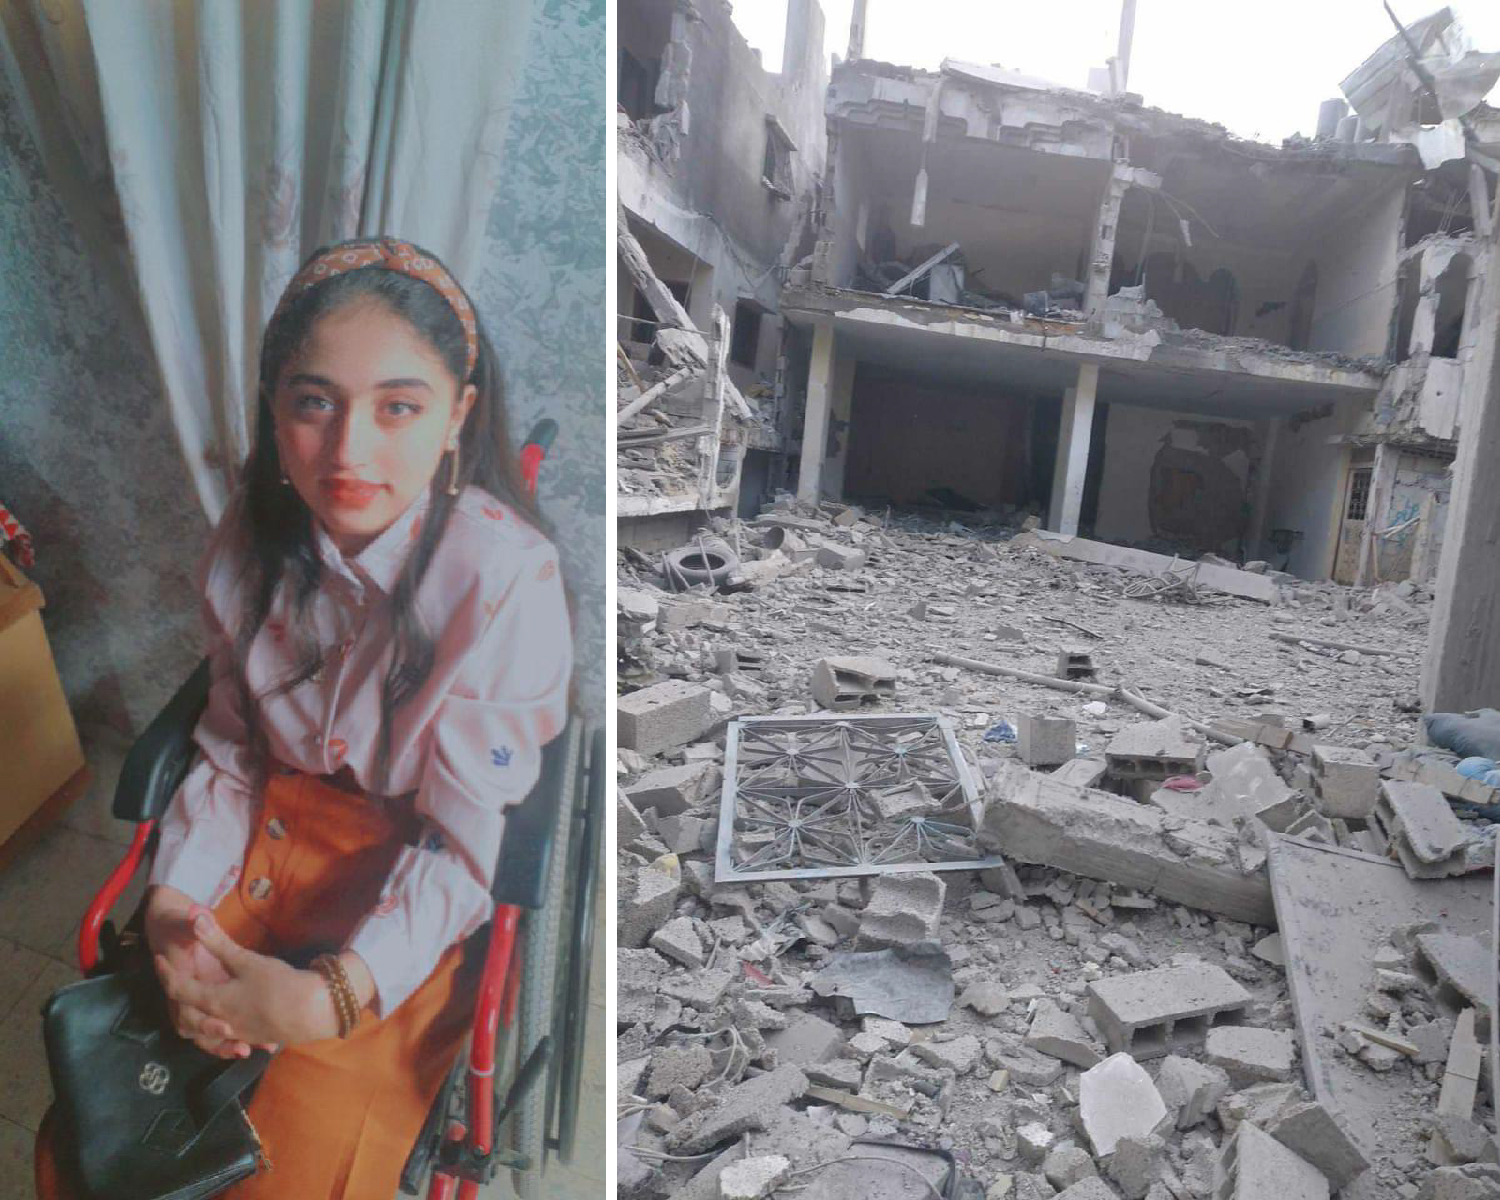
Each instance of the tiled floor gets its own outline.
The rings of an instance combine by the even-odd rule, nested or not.
[[[34,1131],[51,1097],[40,1034],[40,1007],[52,990],[77,977],[74,946],[78,924],[89,899],[116,862],[129,839],[129,829],[108,814],[124,744],[112,732],[84,730],[85,749],[95,776],[90,794],[14,863],[0,872],[0,1200],[34,1200],[31,1160]],[[578,1151],[572,1168],[552,1166],[545,1175],[546,1200],[599,1200],[607,1193],[604,1181],[604,938],[600,905],[600,930],[594,942],[587,1056],[582,1087]],[[116,918],[121,920],[136,906],[140,881],[123,896]],[[501,1179],[483,1193],[487,1200],[508,1200],[513,1192]]]

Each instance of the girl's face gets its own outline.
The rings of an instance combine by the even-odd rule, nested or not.
[[[356,554],[394,522],[429,485],[446,451],[456,445],[462,425],[474,401],[477,389],[467,384],[460,393],[456,379],[410,324],[377,301],[356,301],[319,318],[302,348],[283,368],[272,399],[276,439],[284,472],[345,557]]]

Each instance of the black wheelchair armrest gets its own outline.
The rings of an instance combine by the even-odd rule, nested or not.
[[[115,791],[112,811],[115,818],[136,823],[160,818],[192,765],[198,748],[192,734],[207,703],[210,681],[208,660],[204,659],[161,711],[134,742],[123,763]]]
[[[492,891],[495,905],[514,905],[535,909],[543,907],[549,866],[559,815],[573,788],[578,765],[581,723],[574,717],[562,733],[543,748],[539,778],[524,801],[506,812],[506,820]]]

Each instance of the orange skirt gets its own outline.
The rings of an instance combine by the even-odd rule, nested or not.
[[[472,1019],[478,963],[465,970],[462,946],[450,947],[427,980],[391,1014],[379,1020],[367,1009],[349,1039],[332,1038],[285,1049],[275,1057],[246,1108],[272,1166],[223,1194],[233,1200],[362,1200],[396,1194],[400,1172],[435,1096],[461,1048]],[[317,777],[291,773],[273,775],[264,792],[262,810],[237,884],[214,911],[228,935],[257,952],[287,957],[339,948],[373,906],[402,846],[415,839],[418,823],[408,806],[397,814]],[[36,1179],[39,1200],[69,1200],[70,1194],[58,1170],[50,1112],[37,1138]]]

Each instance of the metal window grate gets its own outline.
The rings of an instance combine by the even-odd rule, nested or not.
[[[1354,470],[1351,476],[1346,519],[1354,521],[1366,520],[1372,473],[1370,468]]]
[[[747,718],[731,723],[728,734],[715,877],[717,882],[866,875],[898,871],[962,869],[999,865],[1003,859],[982,856],[975,835],[981,809],[977,789],[948,722],[935,714],[857,717]]]

